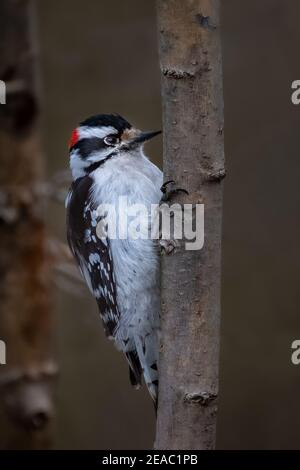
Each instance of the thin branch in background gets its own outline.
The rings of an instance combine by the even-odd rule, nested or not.
[[[72,295],[79,297],[85,295],[87,291],[85,284],[77,266],[75,264],[74,259],[67,244],[56,238],[49,238],[47,244],[49,257],[51,261],[51,265],[53,270],[53,281],[58,288]]]

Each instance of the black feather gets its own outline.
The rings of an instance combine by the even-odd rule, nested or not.
[[[131,384],[135,387],[137,387],[141,385],[142,372],[142,368],[136,351],[131,351],[126,353],[126,356],[129,363],[129,376]]]
[[[122,133],[125,129],[129,129],[132,127],[131,124],[119,115],[117,114],[100,114],[88,118],[80,123],[80,126],[98,127],[109,126],[113,127],[120,133]]]
[[[90,197],[90,192],[93,181],[89,176],[79,178],[73,183],[67,208],[67,237],[70,248],[82,272],[86,270],[89,274],[92,291],[95,292],[101,287],[106,289],[107,294],[98,296],[97,303],[107,336],[113,336],[117,328],[119,320],[119,313],[116,296],[116,288],[113,276],[113,262],[110,253],[110,248],[108,238],[106,244],[97,236],[96,227],[92,223],[91,213],[97,209],[92,204]],[[98,255],[104,268],[101,269],[98,262],[91,266],[89,258],[91,254]],[[85,239],[86,230],[90,231],[90,240]],[[107,312],[111,312],[109,316],[105,315]],[[107,276],[105,276],[104,269],[106,270]],[[89,210],[85,209],[89,206]]]

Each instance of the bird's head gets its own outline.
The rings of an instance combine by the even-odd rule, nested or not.
[[[74,180],[90,173],[98,168],[108,160],[125,154],[141,152],[143,143],[157,135],[162,131],[143,132],[135,128],[127,121],[119,115],[114,115],[103,114],[91,117],[80,123],[78,127],[73,130],[69,144],[70,156],[70,166]]]

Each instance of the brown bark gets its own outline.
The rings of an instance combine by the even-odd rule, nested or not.
[[[157,449],[211,449],[215,447],[218,386],[218,373],[220,306],[220,277],[222,190],[222,180],[224,176],[223,109],[220,21],[220,0],[158,0],[158,20],[162,85],[164,133],[164,180],[174,179],[178,186],[189,190],[189,196],[180,195],[173,202],[204,204],[205,218],[205,236],[204,247],[199,251],[186,251],[182,242],[174,255],[162,257],[162,340],[160,364],[160,381],[156,444]]]
[[[53,412],[52,397],[52,380],[55,370],[50,354],[51,326],[51,317],[49,301],[49,289],[48,262],[46,254],[46,244],[45,227],[42,217],[43,208],[38,193],[38,188],[42,173],[42,158],[37,125],[39,102],[36,80],[36,44],[33,32],[34,15],[32,2],[28,0],[2,0],[0,4],[0,77],[6,84],[7,93],[6,104],[0,106],[0,320],[0,339],[6,342],[7,364],[0,366],[0,448],[40,448],[48,445],[50,434],[50,424]]]

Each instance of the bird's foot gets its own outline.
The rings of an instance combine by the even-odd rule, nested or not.
[[[171,253],[175,253],[177,247],[178,248],[179,247],[179,243],[177,240],[173,239],[168,240],[162,239],[160,239],[159,242],[160,247],[162,256],[163,255],[170,255]]]
[[[160,189],[163,194],[161,200],[161,202],[165,202],[170,201],[173,196],[181,192],[182,193],[189,194],[187,190],[183,188],[179,188],[176,186],[176,182],[173,180],[169,180],[165,182],[164,182]]]

